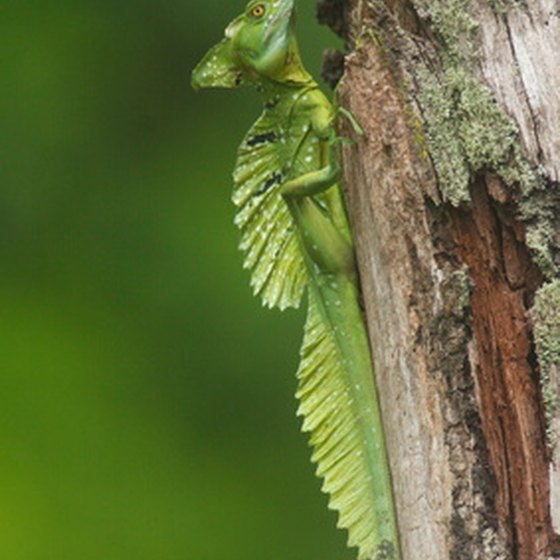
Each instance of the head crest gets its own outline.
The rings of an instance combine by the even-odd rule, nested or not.
[[[244,81],[242,69],[236,64],[232,52],[231,39],[224,38],[221,42],[214,46],[202,59],[192,72],[191,83],[195,89],[206,88],[233,88],[242,85]]]
[[[248,83],[254,83],[266,79],[281,82],[293,82],[308,81],[309,77],[302,67],[293,30],[294,25],[294,0],[251,0],[243,13],[232,21],[226,29],[225,38],[208,52],[194,70],[192,76],[192,84],[194,88],[215,87],[233,88]]]

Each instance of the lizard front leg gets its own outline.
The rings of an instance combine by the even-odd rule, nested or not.
[[[321,140],[321,160],[328,162],[323,167],[315,171],[306,173],[284,183],[281,188],[281,193],[285,199],[295,199],[303,197],[316,195],[326,190],[337,183],[340,178],[341,172],[338,155],[335,150],[334,143],[328,140]]]

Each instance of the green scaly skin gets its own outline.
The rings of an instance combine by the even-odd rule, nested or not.
[[[339,526],[348,530],[350,546],[357,547],[359,560],[401,560],[399,542],[386,449],[367,336],[358,302],[359,296],[352,238],[337,180],[340,174],[333,124],[335,115],[331,105],[302,65],[293,29],[294,13],[293,0],[253,0],[226,29],[225,38],[206,55],[193,72],[192,83],[195,88],[253,86],[263,95],[264,111],[240,146],[234,176],[234,202],[238,209],[236,222],[241,231],[241,248],[245,255],[244,267],[251,269],[251,284],[266,306],[298,307],[307,286],[309,307],[298,375],[299,414],[303,417],[303,430],[309,432],[318,475],[324,480],[323,490],[330,495],[329,506],[339,512]]]

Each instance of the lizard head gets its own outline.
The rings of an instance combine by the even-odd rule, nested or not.
[[[251,0],[242,14],[233,20],[226,29],[224,39],[209,51],[192,73],[192,84],[196,89],[204,87],[223,87],[230,88],[249,83],[258,83],[266,79],[278,82],[291,82],[308,81],[309,77],[301,63],[294,32],[294,0]]]

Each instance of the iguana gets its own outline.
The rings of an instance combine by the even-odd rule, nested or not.
[[[309,433],[317,475],[323,479],[323,490],[329,494],[329,506],[340,514],[338,526],[347,529],[349,546],[357,547],[359,560],[399,560],[401,556],[387,455],[367,336],[361,312],[352,237],[339,187],[340,169],[334,125],[335,111],[314,80],[303,67],[294,32],[294,0],[252,0],[241,14],[227,26],[224,38],[205,55],[191,75],[194,88],[253,86],[261,93],[265,110],[241,143],[235,168],[233,201],[237,209],[235,221],[241,232],[240,248],[244,253],[244,266],[251,270],[251,285],[267,307],[298,307],[307,290],[308,312],[298,373],[298,414],[303,417],[303,430]]]

